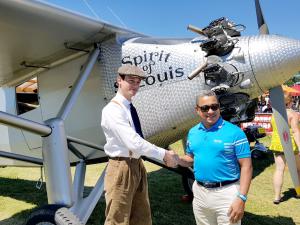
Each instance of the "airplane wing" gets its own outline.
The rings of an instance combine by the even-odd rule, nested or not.
[[[0,28],[1,32],[0,39],[0,86],[7,85],[17,85],[43,71],[80,56],[92,47],[95,42],[99,42],[117,35],[138,35],[135,32],[121,28],[60,8],[37,1],[33,0],[11,0],[0,2]]]

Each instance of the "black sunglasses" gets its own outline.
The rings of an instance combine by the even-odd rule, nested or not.
[[[219,104],[213,104],[211,105],[205,105],[201,106],[197,105],[198,108],[203,112],[208,112],[210,108],[211,109],[214,111],[218,110],[220,108]]]

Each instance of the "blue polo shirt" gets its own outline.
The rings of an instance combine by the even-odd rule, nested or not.
[[[219,182],[237,179],[240,179],[240,167],[238,161],[238,159],[251,157],[250,148],[247,138],[243,131],[235,125],[224,120],[220,117],[218,121],[210,128],[206,129],[204,125],[201,122],[189,130],[187,141],[187,146],[186,153],[194,156],[194,168],[195,180],[203,182]]]

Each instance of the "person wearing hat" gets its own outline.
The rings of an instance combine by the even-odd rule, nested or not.
[[[106,204],[105,216],[106,215],[105,225],[151,225],[152,223],[148,193],[147,174],[141,158],[142,155],[164,161],[167,166],[173,167],[177,167],[177,155],[172,151],[165,150],[150,143],[143,138],[141,126],[135,109],[131,102],[138,90],[142,79],[146,78],[144,72],[138,67],[131,65],[122,65],[118,70],[117,82],[118,90],[116,96],[102,109],[102,116],[101,125],[105,135],[107,143],[105,144],[104,149],[109,158],[108,165],[106,171],[104,185]]]

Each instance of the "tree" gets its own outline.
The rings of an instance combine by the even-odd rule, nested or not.
[[[300,83],[300,71],[291,78],[284,83],[284,84],[288,86],[292,86],[297,83]]]

